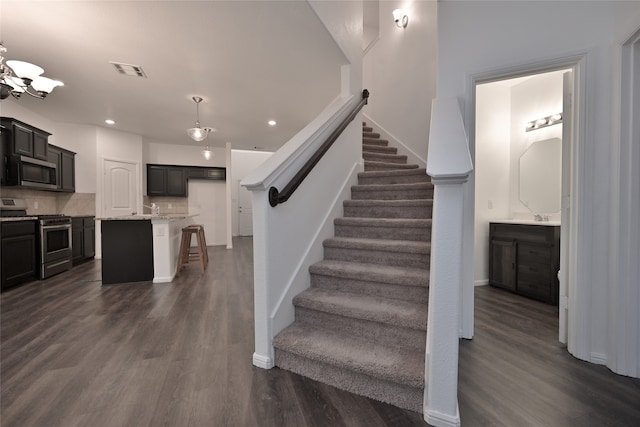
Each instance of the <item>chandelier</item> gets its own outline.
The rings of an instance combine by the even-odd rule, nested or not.
[[[215,132],[215,129],[208,127],[204,127],[204,128],[200,126],[199,115],[199,104],[203,99],[198,96],[191,97],[196,104],[197,115],[197,119],[195,123],[195,127],[187,129],[187,134],[194,140],[200,142],[207,138],[209,132]]]
[[[41,67],[24,61],[12,60],[5,61],[4,54],[8,51],[0,41],[0,100],[6,98],[10,95],[17,99],[24,93],[39,99],[44,99],[55,87],[65,85],[60,81],[54,80],[40,75],[45,71]]]

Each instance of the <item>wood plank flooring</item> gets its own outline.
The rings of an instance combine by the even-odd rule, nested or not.
[[[100,261],[92,261],[44,281],[31,282],[0,295],[0,426],[60,426],[425,426],[421,415],[347,393],[276,368],[268,371],[252,367],[253,337],[252,239],[236,238],[233,250],[209,246],[210,265],[203,276],[196,265],[190,266],[171,283],[101,286]],[[640,425],[640,380],[615,375],[606,368],[577,361],[556,341],[557,313],[555,308],[484,286],[476,291],[476,335],[473,341],[461,341],[459,402],[463,425],[546,426],[602,425],[633,426]]]

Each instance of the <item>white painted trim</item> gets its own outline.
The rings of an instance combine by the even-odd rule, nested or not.
[[[404,154],[408,156],[408,163],[412,163],[420,165],[420,167],[426,167],[427,160],[416,153],[405,144],[385,129],[378,123],[373,119],[365,113],[363,113],[363,116],[368,125],[372,124],[376,131],[380,133],[381,139],[385,139],[391,142],[394,147],[395,145],[398,149],[398,154]]]
[[[475,280],[474,283],[474,287],[483,286],[489,285],[489,280],[487,279],[482,279],[478,280]]]
[[[274,367],[275,365],[274,361],[271,357],[265,356],[254,352],[252,361],[254,366],[264,369],[270,369]]]
[[[460,416],[459,412],[459,408],[456,409],[457,412],[455,418],[442,413],[432,410],[430,410],[425,408],[424,412],[424,420],[429,424],[436,427],[459,427],[461,424]]]
[[[225,180],[226,189],[226,249],[233,249],[233,204],[232,200],[233,188],[233,184],[231,179],[233,175],[232,172],[232,168],[231,153],[232,147],[230,142],[226,142],[226,182]]]
[[[600,353],[592,352],[590,356],[590,362],[595,363],[593,364],[606,365],[607,363],[607,355],[605,354]]]
[[[591,310],[588,268],[583,271],[578,270],[579,265],[588,266],[593,265],[590,261],[592,243],[581,230],[589,228],[590,213],[585,204],[586,189],[584,175],[587,163],[584,152],[584,144],[586,132],[586,104],[587,92],[586,75],[588,66],[587,58],[595,53],[588,51],[578,51],[559,58],[544,58],[539,61],[486,71],[469,76],[466,97],[471,101],[467,104],[465,121],[469,130],[469,145],[471,153],[475,153],[475,110],[476,102],[475,89],[478,84],[571,68],[574,72],[574,94],[575,104],[573,110],[574,135],[571,143],[572,183],[570,203],[571,209],[569,253],[568,265],[569,285],[568,351],[576,357],[583,360],[590,360],[590,338],[589,334],[591,321],[589,314]],[[474,233],[475,201],[475,191],[470,191],[465,200],[465,241],[473,240]],[[461,323],[463,337],[473,328],[473,307],[463,300]],[[465,269],[465,283],[473,284],[473,245],[466,245],[463,264]],[[581,286],[577,292],[578,282]],[[472,176],[472,184],[476,179]],[[468,224],[473,225],[467,230]]]

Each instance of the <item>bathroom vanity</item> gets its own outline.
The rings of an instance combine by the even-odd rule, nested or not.
[[[521,295],[539,300],[554,305],[558,305],[559,283],[557,276],[560,262],[560,224],[556,222],[507,220],[490,222],[489,279],[489,284]]]

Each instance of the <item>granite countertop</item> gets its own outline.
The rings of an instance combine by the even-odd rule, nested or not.
[[[96,217],[96,220],[109,221],[119,221],[142,220],[176,220],[185,219],[191,217],[198,216],[195,214],[185,214],[166,214],[156,215],[146,214],[132,215],[113,217]]]
[[[506,220],[492,220],[489,222],[496,223],[504,223],[515,224],[530,225],[553,226],[560,226],[561,222],[556,220],[542,221],[529,220],[523,219],[524,220],[518,219],[510,219]]]

